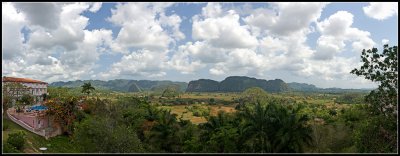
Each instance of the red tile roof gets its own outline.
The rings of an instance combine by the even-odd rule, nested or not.
[[[10,77],[6,77],[4,76],[2,80],[4,82],[20,82],[31,83],[35,83],[48,84],[48,83],[37,80],[35,80],[27,78],[20,78]]]

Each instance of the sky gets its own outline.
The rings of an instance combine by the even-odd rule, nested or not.
[[[334,87],[345,88],[375,88],[377,84],[358,76],[350,74],[350,70],[361,67],[360,56],[362,49],[377,48],[381,51],[384,44],[398,45],[398,2],[356,3],[297,2],[259,3],[185,3],[139,2],[117,3],[86,2],[82,3],[20,3],[2,2],[2,75],[36,79],[51,83],[56,81],[129,79],[136,80],[167,80],[187,82],[203,78],[221,81],[229,76],[246,76],[269,80],[280,79],[286,82],[296,82],[313,84],[322,88]]]

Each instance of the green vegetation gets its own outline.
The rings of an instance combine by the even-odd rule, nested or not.
[[[397,152],[398,148],[397,141],[397,121],[396,123],[397,115],[397,100],[398,96],[397,92],[398,84],[397,78],[398,78],[397,54],[398,54],[397,46],[389,47],[388,45],[384,45],[382,53],[378,53],[377,48],[373,48],[366,51],[365,48],[362,52],[361,58],[363,65],[358,69],[353,70],[350,72],[359,76],[363,76],[371,81],[380,83],[378,89],[372,91],[367,95],[365,99],[367,103],[366,111],[370,114],[367,118],[358,124],[355,133],[355,137],[357,149],[361,152],[374,152],[376,153]]]
[[[80,87],[82,87],[82,91],[80,92],[85,93],[88,95],[93,91],[96,89],[91,85],[90,81],[89,83],[85,83]]]
[[[182,93],[178,85],[166,85],[155,87],[151,90],[131,93],[124,93],[101,89],[96,90],[89,98],[82,95],[79,87],[73,88],[53,87],[49,88],[50,96],[45,104],[49,108],[47,113],[53,116],[56,123],[61,125],[65,134],[47,140],[27,131],[6,119],[3,128],[3,142],[5,151],[14,153],[23,152],[37,152],[38,147],[49,147],[47,152],[60,153],[142,153],[280,153],[393,153],[397,151],[397,80],[393,80],[397,75],[397,46],[391,47],[385,46],[383,54],[378,54],[376,49],[363,51],[361,58],[365,65],[351,72],[357,75],[362,75],[371,80],[380,83],[379,88],[369,93],[345,91],[338,92],[334,88],[327,92],[313,91],[302,92],[293,90],[289,91],[286,85],[276,85],[274,91],[269,91],[257,85],[266,81],[251,78],[235,77],[226,78],[222,84],[226,85],[225,90],[234,91],[229,93],[215,92],[201,92],[203,83],[209,80],[204,80],[200,83],[190,83],[188,87],[200,92],[190,92]],[[20,130],[24,131],[26,136],[13,134]],[[137,83],[135,88],[143,88]],[[232,84],[241,82],[236,86]],[[300,89],[302,85],[296,84]]]
[[[22,149],[26,141],[25,139],[25,135],[27,135],[22,131],[18,131],[20,132],[12,133],[8,134],[7,144],[11,145],[12,146],[16,148],[14,149],[20,150]]]
[[[20,100],[23,105],[30,105],[34,103],[34,99],[32,95],[28,94],[24,94],[23,96],[22,94],[21,100]]]
[[[183,82],[161,81],[138,80],[131,80],[118,79],[114,80],[105,81],[97,80],[86,80],[82,81],[80,80],[64,82],[54,82],[49,85],[49,86],[54,87],[60,87],[75,88],[80,87],[86,83],[91,83],[93,87],[97,89],[115,91],[122,92],[126,92],[147,91],[155,90],[159,87],[172,85],[176,85],[179,86],[179,91],[185,91],[186,87],[187,87],[187,83]]]
[[[10,120],[4,116],[3,117],[3,124],[5,124],[9,126],[8,130],[3,130],[3,152],[6,153],[40,153],[39,148],[43,147],[47,147],[49,149],[43,152],[47,153],[76,153],[78,152],[75,145],[70,141],[69,137],[63,135],[54,137],[47,140],[46,139],[23,128]],[[9,134],[16,133],[20,133],[18,132],[22,132],[26,134],[24,138],[25,138],[25,142],[22,150],[18,150],[13,146],[7,143],[7,139],[9,138]]]

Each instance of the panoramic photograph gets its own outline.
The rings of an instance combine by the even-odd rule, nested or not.
[[[158,153],[164,154],[183,153],[213,153],[217,154],[236,153],[240,154],[253,153],[271,154],[276,153],[314,154],[321,153],[373,153],[398,154],[398,2],[2,2],[2,154],[96,154],[109,153],[113,154]]]

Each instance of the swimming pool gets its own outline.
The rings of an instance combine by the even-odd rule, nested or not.
[[[40,105],[38,106],[33,106],[29,109],[34,110],[35,110],[42,111],[40,110],[45,110],[48,108],[45,106]]]

